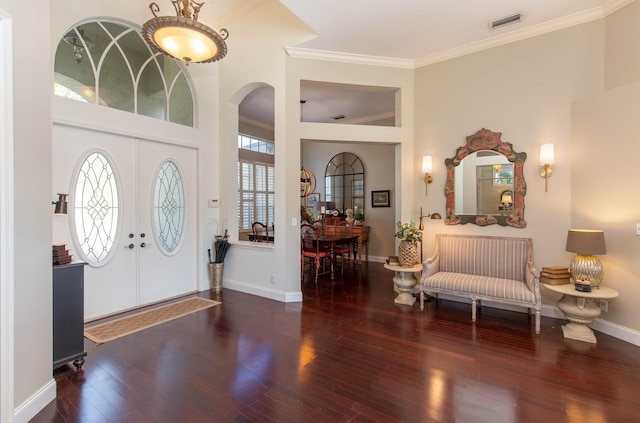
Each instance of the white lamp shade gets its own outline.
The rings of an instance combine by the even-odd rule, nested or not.
[[[554,163],[554,148],[553,144],[549,143],[550,144],[545,144],[541,145],[540,152],[540,165],[544,166],[544,165],[548,164],[549,165],[553,165]]]
[[[432,156],[423,156],[422,163],[422,173],[424,174],[433,172],[432,171]]]

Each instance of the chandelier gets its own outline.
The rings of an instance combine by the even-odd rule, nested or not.
[[[63,40],[72,46],[74,51],[74,61],[78,64],[82,63],[83,56],[85,52],[85,45],[88,50],[94,49],[95,43],[87,36],[82,28],[77,32],[72,28],[63,38]]]
[[[316,185],[316,178],[314,174],[310,170],[306,169],[301,165],[300,174],[300,197],[306,197],[315,191]]]
[[[148,5],[154,17],[146,22],[142,28],[142,36],[152,49],[183,61],[188,65],[192,63],[206,63],[218,61],[225,57],[227,53],[227,47],[225,41],[228,36],[228,31],[222,28],[219,34],[207,26],[198,22],[198,14],[204,3],[198,3],[193,0],[171,0],[177,16],[159,16],[155,15],[160,10],[158,5],[154,2]]]

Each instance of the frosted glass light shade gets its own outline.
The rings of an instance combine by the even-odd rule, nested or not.
[[[423,156],[422,163],[422,173],[424,174],[433,172],[432,171],[432,156]]]
[[[203,3],[197,3],[193,0],[183,0],[181,1],[172,1],[178,16],[157,16],[160,7],[155,3],[151,3],[149,7],[153,14],[153,18],[144,23],[142,30],[143,37],[149,46],[154,50],[184,61],[187,65],[191,63],[207,63],[221,60],[227,54],[227,47],[225,41],[228,36],[228,31],[222,28],[219,33],[204,24],[197,22],[199,12]]]
[[[541,145],[540,152],[540,165],[543,166],[548,164],[549,165],[553,165],[554,163],[554,148],[553,144],[549,143],[550,144],[545,144]]]

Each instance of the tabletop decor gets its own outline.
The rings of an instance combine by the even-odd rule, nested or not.
[[[398,259],[402,267],[410,267],[418,263],[418,253],[417,242],[422,241],[422,233],[416,225],[414,220],[412,220],[408,223],[397,222],[397,228],[398,230],[395,235],[400,241]]]
[[[300,208],[301,223],[304,223],[313,224],[314,220],[315,220],[312,209],[308,209],[303,205],[301,205]]]

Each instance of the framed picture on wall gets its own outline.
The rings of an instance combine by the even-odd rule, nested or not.
[[[390,207],[390,190],[381,190],[377,191],[372,191],[371,196],[372,207]]]
[[[315,208],[315,207],[320,201],[320,193],[311,193],[313,194],[309,194],[306,198],[306,203],[308,207],[310,207]]]

